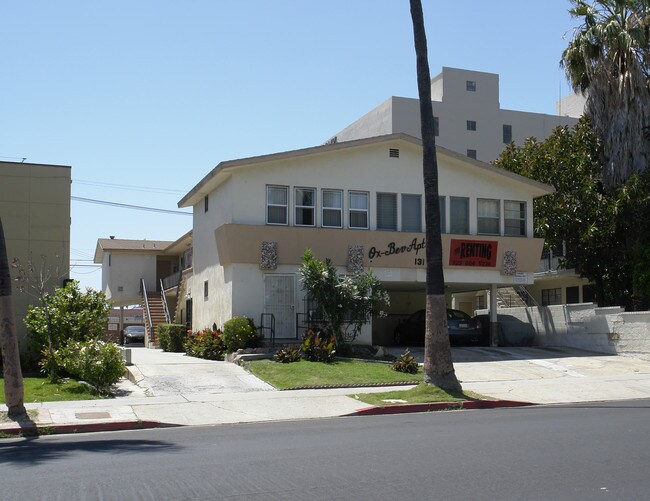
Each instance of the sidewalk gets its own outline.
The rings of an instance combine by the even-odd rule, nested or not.
[[[189,425],[208,425],[300,419],[308,419],[395,412],[411,412],[432,410],[432,405],[406,406],[383,411],[356,400],[353,395],[410,387],[355,388],[278,391],[234,364],[196,359],[184,355],[140,348],[131,348],[133,366],[129,367],[129,380],[125,379],[118,384],[117,397],[109,400],[74,401],[27,404],[27,408],[39,412],[31,423],[0,422],[0,432],[10,433],[33,430],[36,425],[41,433],[63,433]],[[456,372],[464,388],[496,399],[489,406],[515,405],[514,401],[549,404],[558,403],[650,398],[650,362],[627,357],[608,356],[567,349],[519,348],[453,348]],[[421,359],[423,351],[414,348],[413,354]]]

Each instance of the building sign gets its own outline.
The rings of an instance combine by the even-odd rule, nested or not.
[[[450,248],[450,255],[449,266],[482,267],[496,267],[497,248],[498,242],[494,241],[463,240],[451,239]]]
[[[372,260],[376,258],[400,254],[414,254],[416,257],[422,249],[423,252],[426,246],[426,242],[425,238],[413,238],[412,241],[406,244],[401,244],[394,242],[390,242],[383,248],[378,249],[378,248],[374,246],[369,249],[368,254],[368,259]]]

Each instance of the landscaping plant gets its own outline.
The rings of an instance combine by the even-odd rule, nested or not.
[[[253,321],[250,318],[235,316],[224,323],[223,330],[223,340],[227,352],[231,353],[241,349],[256,347],[259,343],[259,337]]]
[[[185,325],[175,324],[159,324],[157,328],[158,342],[161,349],[166,352],[181,352],[185,351],[184,344],[187,337],[187,331]]]
[[[286,349],[281,349],[276,352],[273,359],[276,362],[282,363],[286,363],[297,362],[301,360],[301,355],[300,351],[296,348],[284,348]]]
[[[224,360],[225,346],[223,340],[223,333],[218,329],[206,328],[198,332],[189,332],[184,344],[185,351],[188,356],[211,360]]]
[[[410,353],[410,352],[407,348],[406,351],[396,360],[391,364],[391,368],[396,371],[399,372],[411,374],[418,374],[419,366],[414,357]]]
[[[90,384],[99,395],[110,395],[112,386],[125,374],[125,364],[119,347],[112,343],[108,343],[94,339],[86,341],[69,340],[64,347],[57,350],[57,357],[64,370],[73,376]]]
[[[301,350],[303,353],[306,360],[314,362],[324,362],[328,363],[333,361],[336,351],[336,340],[334,336],[319,332],[315,332],[310,329],[303,336],[303,342],[301,346]]]

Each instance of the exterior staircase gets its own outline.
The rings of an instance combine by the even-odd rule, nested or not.
[[[534,304],[528,304],[532,301],[534,303],[531,296],[525,291],[523,293],[519,287],[505,287],[497,289],[497,308],[508,308],[532,306]],[[528,302],[525,298],[529,298]]]
[[[145,328],[146,332],[145,341],[146,346],[150,348],[154,348],[158,347],[157,336],[157,325],[167,323],[167,321],[163,304],[162,295],[160,292],[146,292],[146,302],[143,295],[142,301],[142,305],[144,313]]]

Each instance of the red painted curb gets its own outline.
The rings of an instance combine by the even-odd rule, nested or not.
[[[53,424],[51,425],[29,423],[22,425],[17,424],[13,426],[5,428],[0,427],[0,433],[4,433],[18,436],[23,435],[31,435],[72,434],[79,433],[132,430],[157,428],[161,426],[161,423],[156,421],[118,421],[114,422],[84,423]]]
[[[361,409],[349,415],[362,415],[360,416],[408,413],[449,410],[476,409],[508,408],[513,407],[531,406],[536,404],[526,402],[503,400],[495,400],[493,401],[482,400],[478,401],[442,402],[430,403],[404,404],[389,405],[384,407],[379,407],[373,406]]]

